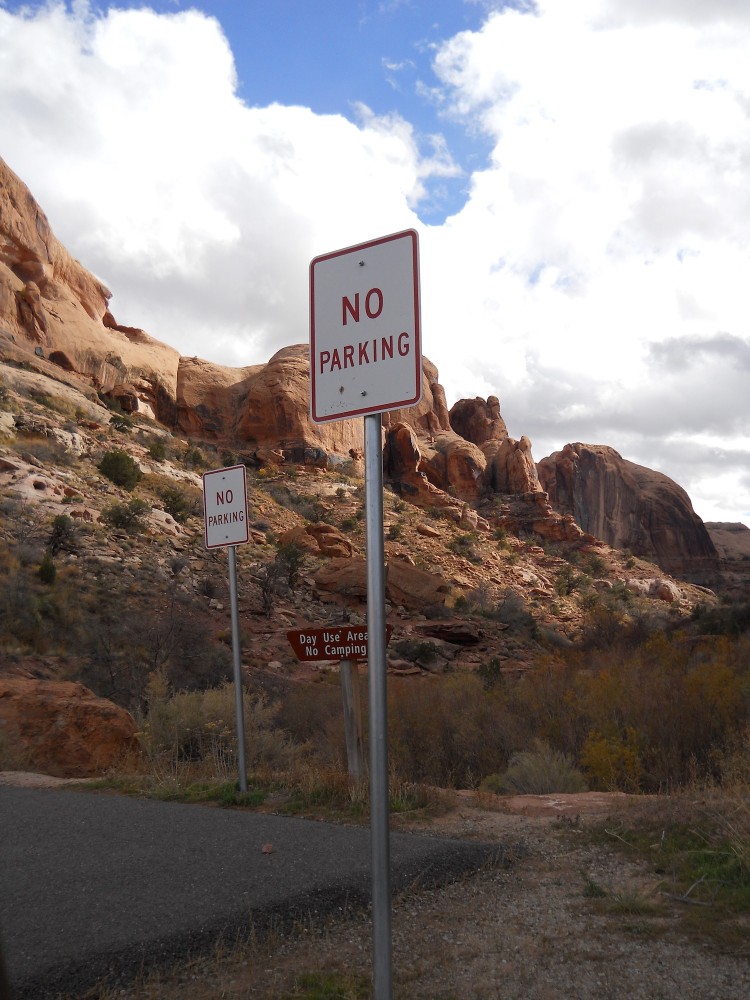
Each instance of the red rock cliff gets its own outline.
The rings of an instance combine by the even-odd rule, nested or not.
[[[693,510],[691,502],[685,491],[667,476],[625,460],[612,447],[574,443],[538,462],[539,478],[554,508],[563,513],[571,514],[583,530],[618,548],[625,549],[657,563],[668,573],[697,582],[711,581],[718,569],[718,555],[705,526]]]

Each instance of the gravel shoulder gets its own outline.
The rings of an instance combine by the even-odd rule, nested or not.
[[[698,1000],[742,1000],[750,995],[750,949],[738,954],[684,932],[681,906],[661,894],[665,884],[643,864],[631,862],[613,848],[590,843],[586,827],[631,806],[627,796],[524,796],[506,801],[506,811],[484,808],[467,796],[429,826],[432,833],[502,843],[512,864],[480,872],[437,889],[423,890],[417,885],[393,897],[393,975],[395,1000]],[[322,926],[301,926],[296,935],[233,951],[141,983],[125,1000],[178,1000],[188,987],[193,1000],[260,998],[282,1000],[310,995],[299,986],[307,975],[334,976],[346,991],[335,996],[358,998],[369,996],[371,933],[367,914],[357,913]],[[600,887],[605,896],[591,899],[590,886]]]

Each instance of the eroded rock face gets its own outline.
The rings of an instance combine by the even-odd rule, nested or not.
[[[9,746],[29,768],[62,777],[81,777],[99,773],[120,762],[125,755],[137,749],[136,726],[131,714],[106,699],[99,698],[81,683],[33,679],[21,677],[0,677],[0,728]]]
[[[701,583],[711,583],[718,569],[717,552],[702,521],[694,512],[689,498],[683,489],[666,476],[623,459],[614,449],[607,446],[573,443],[538,463],[539,478],[553,505],[559,511],[572,515],[581,528],[614,547],[624,549],[655,562],[670,575]]]
[[[531,449],[531,442],[525,435],[519,441],[506,437],[502,440],[490,440],[484,444],[484,452],[487,460],[486,481],[487,485],[493,492],[507,494],[537,493],[542,491]]]
[[[429,605],[443,604],[450,588],[446,580],[441,576],[421,570],[398,558],[390,558],[386,566],[386,595],[388,600],[415,610],[420,610]],[[348,598],[367,599],[367,572],[365,560],[356,557],[349,559],[332,559],[315,574],[315,583],[318,590],[339,594]]]
[[[481,448],[487,441],[502,441],[508,437],[506,425],[500,413],[500,404],[497,396],[489,396],[486,401],[480,397],[459,400],[450,410],[450,426],[457,434]]]
[[[0,158],[0,358],[32,362],[35,369],[85,391],[94,399],[98,390],[107,392],[128,383],[148,413],[170,423],[170,401],[174,402],[179,352],[149,337],[144,331],[118,326],[108,311],[109,290],[69,254],[52,232],[46,217],[25,185]]]

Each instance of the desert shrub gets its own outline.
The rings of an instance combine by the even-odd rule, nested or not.
[[[477,669],[477,675],[482,681],[485,690],[490,690],[496,686],[501,680],[502,676],[501,663],[497,657],[492,657],[487,661],[483,661]]]
[[[167,455],[167,450],[165,444],[161,441],[158,440],[153,442],[149,445],[148,452],[149,456],[156,461],[162,461],[166,459]]]
[[[502,593],[490,615],[493,619],[508,625],[512,628],[526,632],[530,638],[536,638],[538,634],[538,623],[527,607],[522,597],[510,588]]]
[[[61,466],[69,467],[73,465],[75,457],[64,445],[53,438],[39,438],[23,439],[23,451],[35,458],[46,467]]]
[[[636,793],[640,790],[643,766],[637,731],[628,725],[622,732],[612,726],[606,734],[592,729],[587,736],[581,751],[580,759],[582,767],[594,789],[608,791],[618,789]]]
[[[556,593],[560,596],[568,596],[581,586],[583,577],[574,571],[572,566],[568,563],[560,570],[555,579],[554,585]]]
[[[449,787],[475,787],[488,775],[504,768],[518,735],[517,721],[507,714],[503,700],[493,692],[485,691],[480,679],[472,675],[456,675],[415,684],[397,678],[389,688],[388,710],[391,766],[400,780]]]
[[[101,513],[101,519],[111,527],[124,530],[133,533],[143,530],[145,526],[145,517],[151,508],[147,502],[138,498],[133,498],[124,503],[116,502],[104,508]]]
[[[476,547],[477,538],[476,534],[460,534],[451,539],[447,547],[453,552],[465,558],[474,563],[479,564],[483,561],[481,556]]]
[[[275,605],[276,599],[287,586],[287,570],[277,558],[264,565],[256,577],[256,581],[260,587],[262,610],[266,615],[270,615]]]
[[[174,577],[168,590],[160,590],[160,601],[154,601],[151,587],[135,596],[130,587],[126,591],[122,581],[109,574],[98,579],[87,600],[92,612],[82,633],[77,654],[81,664],[78,677],[98,694],[134,710],[139,710],[143,705],[148,677],[156,671],[162,672],[173,689],[201,690],[219,685],[232,676],[231,651],[215,642],[210,622],[205,619],[200,599],[179,592]]]
[[[275,562],[279,565],[280,575],[286,582],[289,588],[293,591],[299,579],[299,574],[305,559],[305,550],[298,544],[294,542],[288,542],[279,547],[275,557]]]
[[[46,585],[50,585],[54,583],[57,573],[55,564],[51,554],[46,552],[38,569],[38,576],[41,582]]]
[[[105,453],[98,467],[102,474],[116,484],[129,491],[133,490],[142,477],[142,473],[136,461],[126,452],[120,449],[115,449]]]
[[[341,530],[346,533],[350,533],[357,530],[358,526],[359,526],[356,517],[349,516],[342,519],[340,526]]]
[[[500,785],[501,789],[510,794],[537,794],[570,793],[586,791],[585,777],[576,769],[568,756],[553,749],[543,741],[535,740],[533,749],[516,753],[512,756],[507,770],[503,776]]]
[[[236,771],[237,753],[235,693],[233,684],[228,683],[216,688],[199,691],[170,693],[169,683],[162,673],[157,672],[149,678],[146,692],[148,701],[141,737],[144,748],[150,757],[163,756],[178,762],[200,761],[212,766],[218,777]],[[251,697],[243,690],[243,707],[247,764],[252,769],[282,770],[290,768],[299,759],[301,751],[276,724],[277,707]]]
[[[196,497],[190,497],[185,489],[178,486],[166,486],[160,490],[160,496],[164,510],[178,523],[184,524],[190,516],[197,514],[196,505]]]
[[[428,640],[419,640],[403,639],[393,644],[391,649],[400,657],[411,662],[416,662],[429,663],[434,661],[439,651],[435,643]]]
[[[591,553],[586,561],[586,567],[587,571],[592,577],[599,578],[607,575],[607,567],[603,558],[596,553]]]
[[[697,605],[693,613],[693,619],[697,624],[699,632],[704,635],[722,635],[739,636],[750,630],[750,602],[746,601],[727,602],[709,608],[704,605]]]
[[[67,515],[57,515],[53,520],[51,530],[47,544],[48,549],[52,556],[57,555],[60,551],[71,552],[77,551],[75,524],[72,519]]]
[[[113,414],[110,420],[110,427],[122,433],[128,433],[134,428],[134,422],[132,417],[126,414]]]
[[[188,468],[195,469],[207,467],[207,461],[203,452],[197,447],[189,446],[184,453],[182,457],[183,464]]]

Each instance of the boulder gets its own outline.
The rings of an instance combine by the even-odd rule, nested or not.
[[[500,404],[497,396],[489,396],[486,401],[480,397],[459,400],[450,410],[450,426],[459,436],[481,448],[489,441],[502,441],[508,437],[506,425],[500,413]]]
[[[30,768],[61,777],[81,777],[99,773],[118,763],[128,754],[137,751],[136,724],[129,713],[112,702],[98,697],[81,683],[13,677],[0,678],[0,730],[6,742]]]
[[[348,539],[333,526],[323,522],[317,522],[294,528],[282,534],[279,538],[279,543],[283,545],[290,544],[298,545],[305,550],[331,558],[350,558],[354,549]]]
[[[486,442],[483,449],[487,461],[486,482],[491,491],[503,494],[543,493],[538,476],[531,450],[531,443],[528,437],[522,436],[520,440],[506,437],[502,440],[490,440]]]
[[[483,479],[486,467],[486,459],[480,448],[451,431],[444,431],[434,436],[431,449],[426,450],[425,458],[420,467],[430,481],[439,488],[464,501],[476,502],[483,493]]]
[[[392,602],[419,611],[427,605],[443,605],[450,586],[442,576],[421,570],[398,558],[390,558],[386,564],[386,597]],[[365,599],[367,594],[367,572],[365,559],[355,557],[350,559],[333,559],[316,573],[314,579],[316,587],[320,590],[358,599]]]
[[[719,565],[718,555],[705,526],[693,510],[689,497],[683,489],[665,475],[627,461],[611,447],[573,443],[538,463],[539,478],[553,505],[560,512],[570,514],[581,528],[615,548],[624,549],[656,563],[668,574],[699,583],[711,583],[715,579]]]

